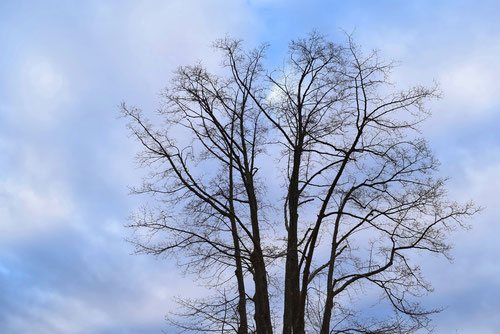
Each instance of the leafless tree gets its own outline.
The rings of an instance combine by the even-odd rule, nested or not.
[[[423,103],[437,96],[437,89],[417,86],[398,92],[389,80],[392,64],[381,60],[377,52],[363,53],[349,36],[344,44],[332,44],[317,32],[292,42],[283,65],[272,72],[265,69],[266,45],[247,52],[240,41],[227,38],[213,44],[222,54],[222,65],[219,74],[211,74],[201,65],[180,67],[164,94],[157,122],[150,122],[138,108],[121,105],[131,131],[144,148],[137,158],[150,172],[136,193],[153,195],[158,201],[134,214],[131,225],[139,234],[135,241],[139,251],[159,255],[175,255],[179,264],[213,292],[212,296],[180,301],[182,317],[171,320],[186,332],[252,333],[267,334],[280,330],[285,333],[410,333],[428,327],[431,311],[421,307],[417,299],[431,290],[416,264],[414,255],[428,252],[448,255],[447,234],[478,210],[472,203],[460,204],[447,200],[444,180],[435,175],[439,164],[419,134],[418,126],[429,114]],[[353,301],[369,288],[379,289],[385,313],[369,316],[355,309]]]

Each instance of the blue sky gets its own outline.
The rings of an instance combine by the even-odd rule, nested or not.
[[[182,277],[168,261],[142,256],[131,256],[132,247],[124,241],[130,233],[122,226],[140,199],[129,196],[127,186],[137,184],[141,173],[132,160],[138,146],[128,137],[122,120],[117,119],[119,102],[125,101],[152,111],[160,100],[158,95],[177,66],[201,60],[210,68],[218,65],[217,55],[210,51],[210,42],[227,34],[244,39],[250,46],[262,42],[271,42],[270,58],[277,61],[284,54],[288,41],[316,29],[335,39],[343,39],[343,30],[354,33],[355,38],[363,47],[380,49],[386,58],[400,60],[400,66],[394,71],[394,80],[402,85],[439,83],[444,97],[431,105],[434,116],[424,125],[424,133],[442,164],[442,173],[451,177],[450,196],[460,200],[473,199],[486,209],[474,219],[471,230],[453,234],[454,264],[439,258],[424,259],[421,264],[436,290],[427,303],[448,308],[435,318],[437,333],[491,334],[500,332],[500,223],[500,83],[500,24],[498,20],[500,5],[497,1],[326,1],[244,0],[120,1],[17,1],[1,0],[0,5],[0,333],[100,333],[158,333],[165,328],[164,314],[175,307],[171,298],[178,294],[196,295],[191,279]]]

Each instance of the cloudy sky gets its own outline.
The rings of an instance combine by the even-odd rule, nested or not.
[[[444,96],[432,104],[434,116],[424,125],[424,132],[442,163],[442,173],[451,177],[450,196],[462,200],[471,198],[486,209],[473,221],[471,230],[453,234],[454,264],[438,258],[425,259],[422,267],[436,289],[428,303],[447,307],[445,311],[435,318],[437,333],[494,334],[500,331],[500,141],[500,23],[497,18],[500,7],[497,1],[424,0],[398,1],[201,0],[123,1],[90,0],[86,1],[18,1],[0,0],[0,333],[58,334],[97,333],[158,333],[167,328],[163,316],[173,306],[172,297],[181,292],[194,294],[191,281],[177,274],[174,267],[166,261],[143,256],[131,256],[132,247],[123,240],[130,234],[122,225],[139,200],[128,195],[128,186],[136,184],[142,174],[132,159],[138,147],[128,136],[122,120],[117,119],[119,102],[125,101],[151,111],[158,105],[158,95],[177,66],[201,60],[208,66],[216,66],[219,62],[210,49],[211,40],[227,35],[243,38],[250,45],[268,41],[271,45],[270,57],[278,59],[285,53],[287,42],[316,28],[334,40],[343,39],[343,30],[353,32],[357,42],[367,49],[378,48],[386,58],[400,60],[393,79],[402,84],[439,82]]]

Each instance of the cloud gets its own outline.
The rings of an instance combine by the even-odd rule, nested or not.
[[[0,64],[0,315],[0,332],[68,334],[89,333],[155,333],[166,327],[163,316],[175,307],[171,299],[182,291],[193,297],[199,293],[190,280],[176,274],[171,265],[150,257],[131,256],[132,248],[124,240],[128,233],[123,226],[125,219],[137,202],[125,196],[125,187],[138,181],[132,158],[136,146],[125,144],[127,134],[123,124],[116,120],[117,106],[123,99],[153,110],[158,101],[157,94],[167,82],[172,70],[180,64],[189,64],[200,58],[207,64],[218,64],[218,55],[208,52],[213,39],[229,34],[243,36],[256,22],[245,1],[200,2],[196,1],[112,2],[95,1],[80,5],[65,6],[53,3],[33,4],[29,11],[17,6],[7,7],[9,19],[3,20],[7,12],[1,12],[0,27],[13,32],[14,39],[0,39],[5,52]],[[21,21],[25,28],[17,29]]]
[[[484,112],[491,112],[492,107],[499,107],[498,97],[500,93],[500,88],[497,83],[497,79],[500,75],[500,64],[491,57],[484,59],[477,57],[472,57],[465,63],[454,64],[440,74],[442,86],[445,93],[445,99],[462,113],[470,113],[473,115]],[[492,54],[489,50],[485,49],[478,52],[485,54]]]
[[[472,199],[485,209],[470,222],[471,229],[459,230],[453,234],[451,240],[454,246],[452,253],[454,259],[452,265],[443,259],[429,257],[422,261],[424,272],[433,284],[435,291],[427,300],[431,306],[445,307],[444,311],[436,317],[436,324],[438,333],[483,334],[495,333],[500,324],[495,312],[500,306],[496,296],[500,294],[500,285],[497,278],[500,274],[500,260],[498,256],[498,236],[500,232],[498,199],[500,195],[500,182],[497,176],[500,175],[500,147],[479,147],[475,145],[473,151],[464,150],[448,157],[447,164],[454,164],[454,173],[449,185],[450,195],[455,200],[464,201]]]
[[[399,62],[393,73],[393,80],[400,88],[416,84],[432,85],[435,80],[439,85],[443,98],[431,105],[433,116],[425,126],[439,132],[451,130],[450,124],[464,124],[474,119],[488,117],[494,114],[500,106],[498,98],[500,88],[496,79],[500,74],[500,66],[496,58],[500,48],[499,26],[491,23],[489,14],[494,6],[488,2],[478,5],[468,1],[433,3],[423,1],[396,8],[387,9],[384,5],[364,10],[359,13],[351,10],[343,19],[343,28],[348,30],[355,26],[354,38],[366,49],[374,48],[381,50],[381,55],[387,59],[393,59]],[[352,16],[357,14],[365,20],[361,21]],[[373,11],[380,12],[378,17],[373,17]]]
[[[31,239],[40,237],[40,234],[49,233],[62,224],[69,224],[77,218],[76,207],[73,197],[63,171],[63,165],[61,156],[51,148],[46,146],[43,140],[36,141],[27,137],[17,138],[5,137],[0,136],[0,150],[5,160],[0,160],[0,168],[4,171],[0,177],[0,239],[3,243],[14,244],[22,240],[26,242]]]
[[[23,65],[25,72],[23,76],[23,82],[21,82],[21,86],[27,90],[30,90],[33,94],[41,99],[45,99],[53,101],[57,101],[60,100],[60,95],[65,87],[65,80],[61,72],[54,67],[54,65],[47,61],[37,61],[35,60]]]
[[[40,232],[44,232],[49,228],[53,228],[59,222],[68,220],[71,214],[72,208],[72,204],[60,189],[53,189],[39,190],[27,184],[19,184],[10,180],[0,184],[0,222],[0,239],[7,239],[12,241],[15,238],[38,235]]]
[[[45,291],[31,288],[30,293],[33,300],[41,301],[41,303],[27,307],[23,316],[15,316],[10,319],[7,326],[13,330],[19,330],[26,333],[38,333],[42,334],[47,333],[91,333],[112,323],[112,319],[101,310],[95,308],[95,306],[84,302],[80,299],[69,296],[65,296],[53,291]],[[32,320],[26,323],[26,319]]]
[[[79,224],[60,227],[55,233],[43,235],[26,245],[11,246],[13,253],[9,256],[1,255],[0,260],[0,308],[6,311],[0,312],[0,328],[6,332],[19,333],[50,333],[54,334],[83,333],[154,333],[167,327],[163,316],[176,308],[171,299],[181,292],[185,296],[197,296],[202,291],[192,288],[192,282],[173,271],[170,265],[153,258],[141,256],[130,256],[131,246],[123,242],[125,232],[121,221],[108,220],[89,224]]]
[[[36,56],[29,56],[16,64],[11,70],[10,76],[12,85],[8,89],[10,93],[6,108],[10,109],[9,114],[11,120],[20,126],[27,127],[42,127],[51,126],[55,123],[62,120],[68,110],[67,108],[71,98],[69,83],[62,69],[56,65],[54,61],[38,55]]]

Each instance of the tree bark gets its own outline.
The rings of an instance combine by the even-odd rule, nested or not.
[[[297,328],[300,323],[299,318],[299,314],[300,290],[299,286],[300,274],[298,262],[298,209],[299,203],[298,184],[302,141],[299,137],[299,142],[294,153],[292,172],[290,179],[288,194],[288,210],[289,214],[288,235],[285,276],[284,314],[283,317],[283,334],[296,333],[303,333],[305,328]]]
[[[249,190],[250,211],[251,217],[254,249],[251,255],[251,261],[253,266],[254,272],[255,293],[254,297],[256,330],[260,334],[273,334],[270,308],[266,267],[261,246],[260,234],[260,230],[257,212],[257,201],[255,196],[253,184],[250,183],[247,187]],[[252,180],[254,178],[250,176]]]
[[[244,279],[242,267],[241,252],[237,226],[234,208],[234,189],[232,156],[230,152],[229,179],[229,203],[230,213],[231,229],[233,241],[235,257],[235,266],[236,264],[235,275],[237,280],[238,292],[238,309],[239,321],[238,334],[248,334],[248,325],[246,303],[246,296]]]

